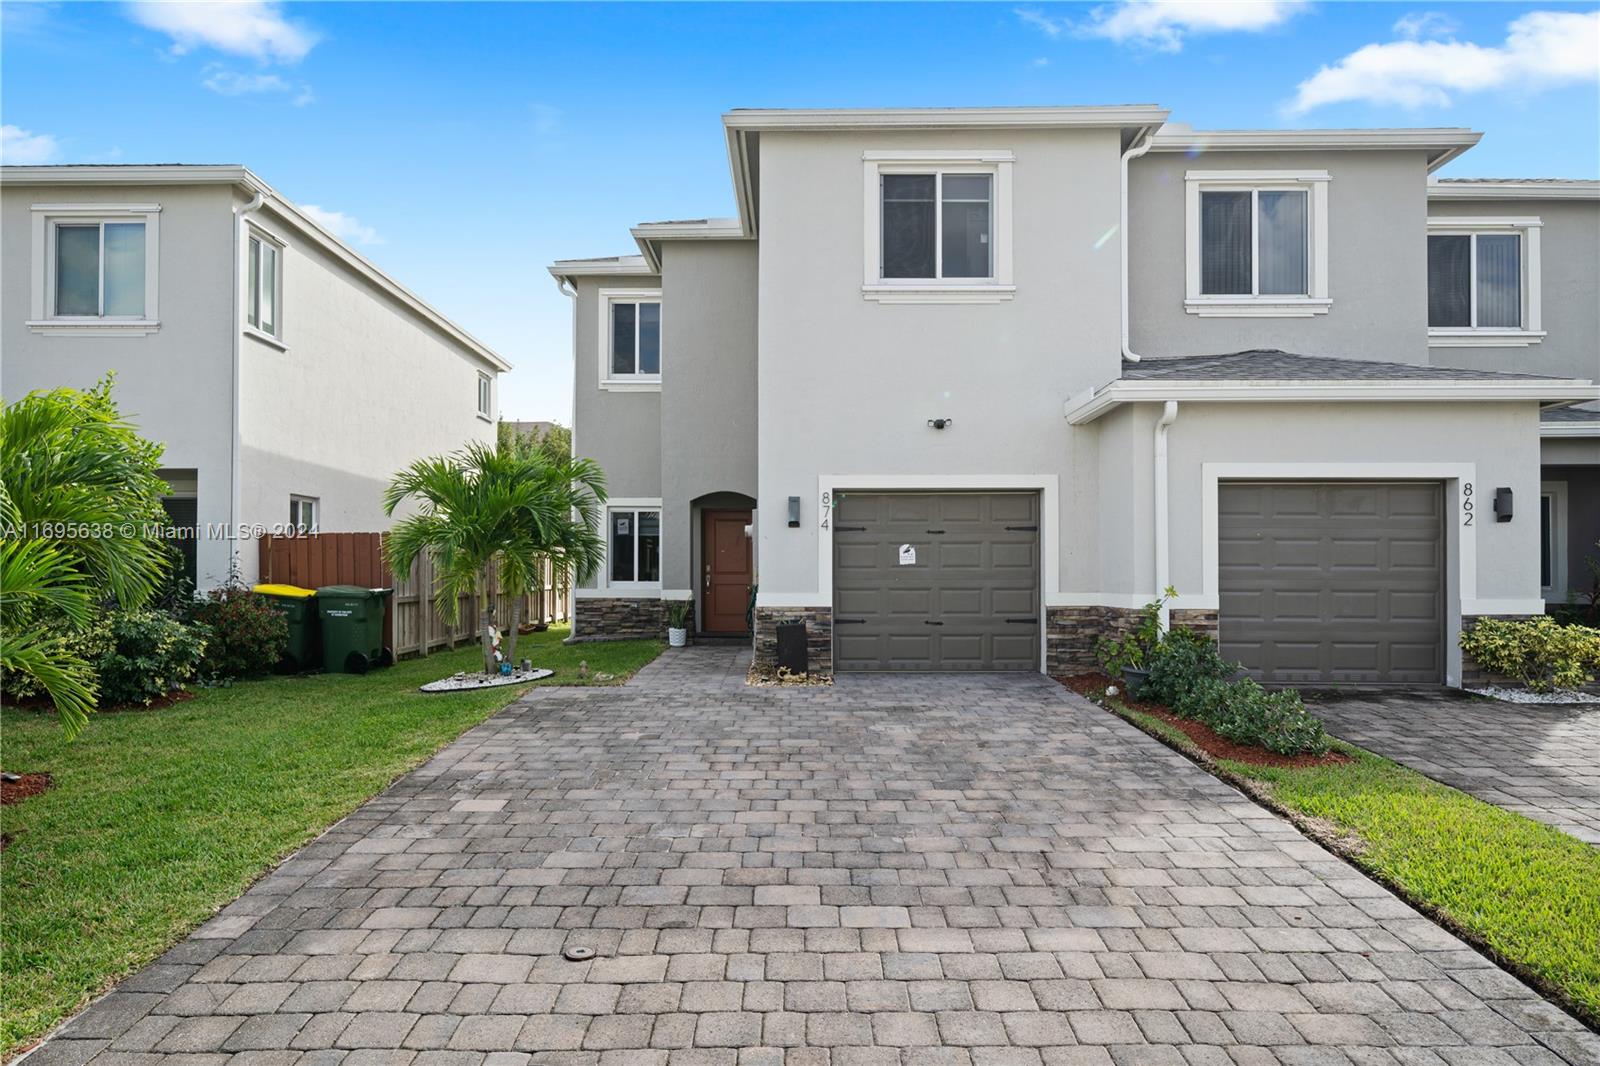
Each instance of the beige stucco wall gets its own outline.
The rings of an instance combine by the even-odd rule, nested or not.
[[[36,389],[89,387],[110,371],[116,371],[114,394],[124,415],[145,436],[164,444],[164,467],[196,470],[198,519],[201,528],[228,523],[231,488],[231,216],[228,190],[221,186],[86,187],[80,186],[0,186],[0,389],[9,401]],[[32,287],[45,268],[32,249],[32,204],[159,204],[158,331],[145,335],[74,336],[35,332],[28,327]],[[201,539],[197,552],[198,575],[202,585],[227,578],[230,543],[215,536]]]
[[[1045,579],[1056,569],[1070,585],[1088,581],[1088,559],[1079,546],[1097,536],[1092,491],[1071,488],[1076,470],[1096,464],[1061,416],[1066,398],[1118,375],[1119,285],[1118,243],[1102,239],[1119,221],[1119,137],[1114,130],[762,134],[759,343],[759,542],[761,603],[771,606],[831,603],[831,590],[819,574],[819,501],[823,475],[877,476],[877,488],[905,487],[907,478],[937,476],[944,487],[994,488],[996,478],[1053,479],[1061,488],[1054,511],[1044,516],[1046,539],[1059,533]],[[1014,300],[994,304],[892,305],[862,299],[864,228],[878,224],[863,217],[863,152],[880,149],[952,150],[1001,149],[1013,153]],[[786,499],[801,497],[801,527],[787,528]],[[927,426],[935,416],[954,419],[942,432]]]

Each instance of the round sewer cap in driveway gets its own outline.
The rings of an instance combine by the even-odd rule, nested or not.
[[[595,949],[588,947],[569,947],[563,953],[564,958],[570,961],[586,961],[594,958],[596,954]]]

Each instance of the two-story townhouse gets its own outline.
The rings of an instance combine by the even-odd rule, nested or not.
[[[1073,670],[1091,665],[1094,644],[1170,585],[1174,618],[1217,630],[1225,652],[1272,682],[1460,683],[1463,667],[1455,638],[1475,617],[1540,611],[1541,413],[1598,398],[1592,331],[1588,366],[1452,365],[1435,358],[1429,306],[1451,283],[1430,241],[1430,174],[1479,140],[1468,129],[1199,132],[1171,124],[1158,106],[1059,108],[732,112],[724,117],[738,218],[637,226],[638,256],[556,262],[550,270],[574,300],[575,449],[613,474],[606,571],[575,602],[579,637],[656,630],[664,600],[694,599],[700,629],[733,632],[740,584],[757,586],[751,619],[759,662],[770,662],[779,623],[806,623],[813,669],[830,670]],[[1529,290],[1488,270],[1472,278],[1489,326]]]
[[[0,171],[0,349],[0,382],[8,396],[59,386],[87,387],[111,371],[121,412],[146,436],[162,443],[171,496],[166,502],[192,577],[201,590],[227,580],[232,568],[246,582],[257,576],[257,552],[251,540],[259,531],[374,531],[388,528],[381,494],[391,475],[413,459],[495,439],[496,379],[510,364],[333,235],[243,166],[9,166]]]

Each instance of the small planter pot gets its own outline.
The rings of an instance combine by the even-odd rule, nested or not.
[[[670,647],[681,648],[686,646],[688,632],[686,628],[680,628],[668,627],[668,641]]]
[[[1137,698],[1141,696],[1144,687],[1148,679],[1148,671],[1143,669],[1126,667],[1121,671],[1126,691],[1131,696]]]

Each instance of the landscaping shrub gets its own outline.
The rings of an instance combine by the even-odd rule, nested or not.
[[[111,615],[109,629],[112,646],[98,661],[100,701],[102,705],[133,704],[147,705],[179,688],[195,676],[206,646],[206,632],[202,626],[188,627],[161,611],[118,611]]]
[[[1161,609],[1167,600],[1176,595],[1175,589],[1168,587],[1159,599],[1145,605],[1141,610],[1135,627],[1121,638],[1102,637],[1096,642],[1095,655],[1102,668],[1108,674],[1116,678],[1124,669],[1143,669],[1151,652],[1161,639]]]
[[[1483,619],[1459,637],[1462,650],[1486,670],[1511,677],[1535,692],[1577,688],[1594,680],[1593,670],[1600,668],[1600,628],[1562,624],[1547,616],[1525,620]]]
[[[1306,710],[1298,693],[1292,690],[1268,691],[1250,678],[1222,686],[1222,698],[1207,709],[1208,716],[1201,719],[1220,735],[1236,743],[1256,745],[1280,755],[1323,754],[1328,750],[1328,741],[1320,720]]]
[[[113,646],[112,638],[103,618],[94,617],[89,625],[78,629],[68,618],[57,616],[43,619],[36,623],[41,633],[41,643],[53,660],[72,659],[94,666]],[[6,671],[0,684],[0,692],[8,702],[21,702],[47,698],[48,694],[40,681],[31,674],[20,671]]]
[[[1204,634],[1185,628],[1169,630],[1147,657],[1148,678],[1140,691],[1141,697],[1173,707],[1202,679],[1226,679],[1235,672],[1236,667],[1222,658],[1214,640]]]
[[[230,584],[211,590],[196,612],[196,620],[208,629],[200,674],[208,680],[232,679],[266,673],[283,658],[288,640],[287,620],[267,600],[240,585]]]

